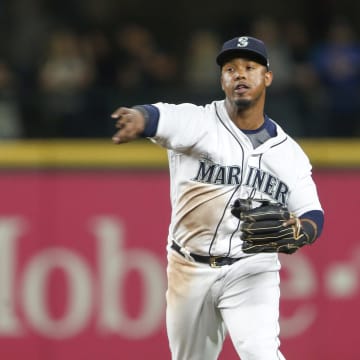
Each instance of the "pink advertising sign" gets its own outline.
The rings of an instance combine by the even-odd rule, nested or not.
[[[0,177],[0,359],[58,360],[141,359],[145,357],[170,360],[165,330],[166,253],[165,248],[170,213],[168,172],[126,171],[73,171],[7,172],[3,171]],[[358,306],[360,299],[359,279],[360,271],[360,243],[357,234],[352,231],[358,222],[358,215],[360,172],[336,172],[325,171],[314,174],[326,215],[326,224],[323,235],[317,243],[291,256],[282,257],[282,274],[281,329],[282,351],[288,359],[296,360],[343,359],[351,360],[360,359],[360,351],[356,344],[358,337]],[[228,340],[220,359],[238,359]]]

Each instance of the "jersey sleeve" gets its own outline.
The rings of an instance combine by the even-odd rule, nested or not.
[[[296,171],[296,181],[294,186],[291,190],[289,197],[288,204],[289,209],[297,216],[300,216],[306,212],[315,210],[319,210],[323,211],[320,203],[316,186],[312,176],[312,167],[310,162],[307,156],[298,145],[295,157]]]
[[[205,123],[204,109],[203,107],[190,104],[178,104],[180,105],[161,103],[153,104],[159,111],[159,119],[156,133],[152,140],[162,146],[169,149],[183,151],[193,146],[206,134],[208,127]]]

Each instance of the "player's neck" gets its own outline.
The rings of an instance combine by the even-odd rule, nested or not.
[[[227,111],[230,118],[235,124],[239,128],[242,130],[255,130],[259,128],[263,125],[264,121],[264,113],[262,107],[251,107],[247,109],[240,109],[236,107],[232,106],[225,102],[225,106]]]

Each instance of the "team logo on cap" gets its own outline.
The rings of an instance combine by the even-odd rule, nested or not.
[[[248,46],[248,37],[242,37],[238,38],[238,41],[237,46],[240,47],[244,47]]]

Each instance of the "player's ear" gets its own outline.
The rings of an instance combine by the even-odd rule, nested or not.
[[[222,73],[220,76],[220,81],[222,90],[224,91],[223,78]]]
[[[265,83],[266,87],[269,87],[271,85],[273,78],[273,72],[269,70],[270,71],[266,71],[265,76]]]

